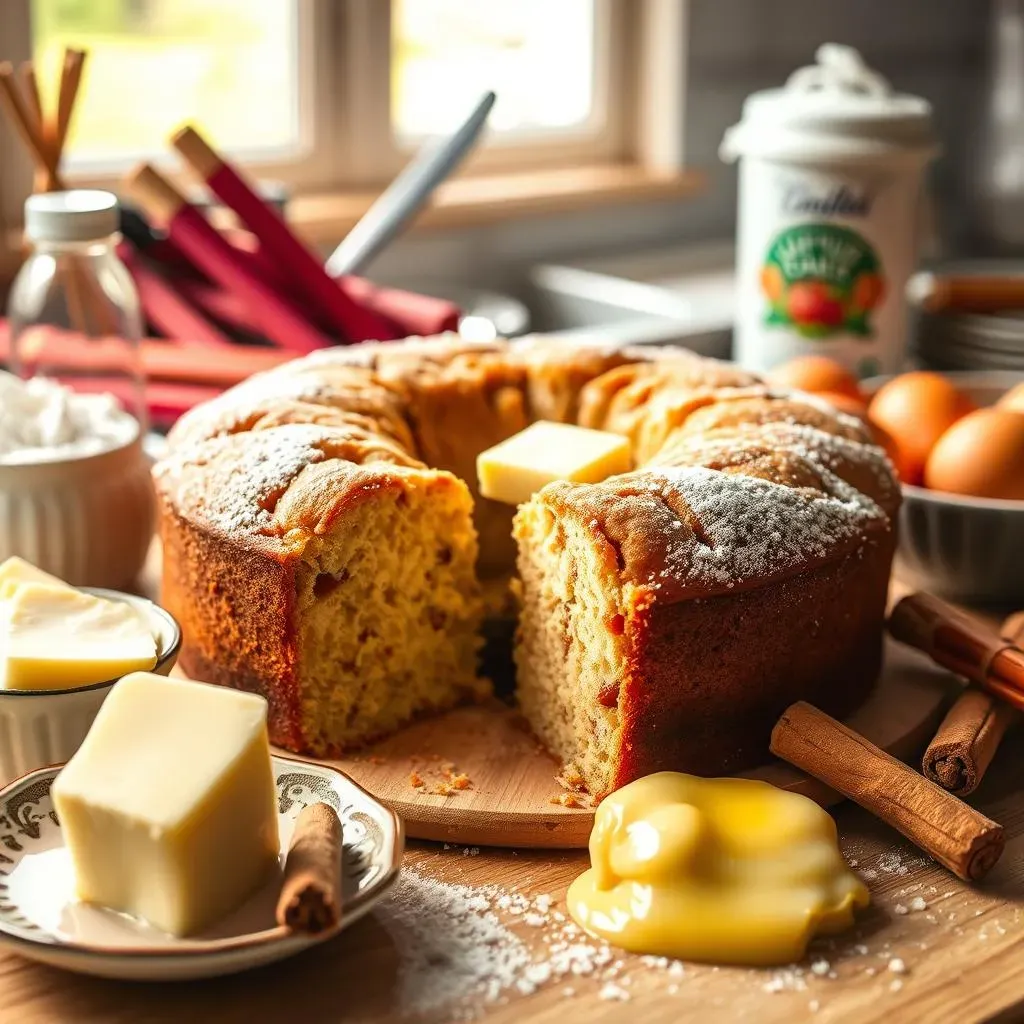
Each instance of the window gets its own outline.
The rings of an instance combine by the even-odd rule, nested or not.
[[[175,165],[166,139],[181,123],[193,122],[220,148],[261,176],[285,181],[298,194],[377,189],[397,172],[426,137],[451,130],[489,88],[499,93],[485,140],[474,155],[472,169],[483,173],[644,161],[641,129],[654,140],[681,136],[685,0],[215,0],[1,0],[0,5],[0,60],[34,59],[46,102],[65,46],[83,47],[90,52],[65,156],[65,178],[76,184],[111,187],[131,164],[143,158]],[[658,126],[637,109],[652,91],[645,81],[653,67],[659,74]],[[11,173],[0,166],[0,215],[12,209]],[[20,175],[19,192],[27,190],[27,176]]]
[[[46,103],[56,104],[54,93],[66,47],[82,48],[90,53],[66,149],[68,171],[103,169],[164,152],[169,131],[189,120],[227,149],[254,154],[295,152],[300,145],[296,6],[281,0],[32,0],[32,53]]]
[[[591,124],[595,116],[596,4],[591,0],[522,0],[514,4],[467,3],[462,0],[398,0],[393,4],[391,52],[391,121],[396,138],[405,142],[452,129],[454,117],[469,96],[494,89],[499,98],[489,123],[499,143],[512,139],[534,137],[555,131],[576,131]]]

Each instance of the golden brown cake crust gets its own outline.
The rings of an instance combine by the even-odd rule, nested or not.
[[[472,346],[452,338],[320,352],[253,379],[184,418],[171,434],[171,455],[156,469],[165,553],[164,601],[184,624],[183,667],[204,679],[259,691],[269,698],[274,741],[297,750],[310,749],[299,708],[295,596],[303,551],[363,503],[427,485],[475,490],[475,454],[537,418],[564,419],[628,434],[645,466],[597,485],[553,483],[531,501],[613,553],[628,654],[613,687],[601,691],[621,721],[621,741],[598,791],[661,767],[719,773],[763,758],[770,723],[788,701],[804,698],[841,713],[864,698],[878,671],[886,583],[892,558],[899,488],[883,452],[869,443],[862,425],[807,396],[775,394],[748,372],[675,350],[572,348],[542,340]],[[475,511],[485,575],[510,568],[510,509],[479,501]]]
[[[618,696],[622,725],[621,747],[607,785],[609,791],[652,772],[669,769],[700,774],[729,774],[765,762],[771,730],[783,710],[796,700],[810,700],[828,713],[842,717],[859,705],[870,691],[881,665],[883,617],[893,545],[892,533],[880,536],[840,557],[762,586],[690,600],[683,606],[651,600],[650,591],[634,591],[627,617],[632,619],[633,644]]]

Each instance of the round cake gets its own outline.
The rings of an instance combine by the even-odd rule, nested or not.
[[[184,627],[181,664],[192,677],[258,692],[269,700],[271,739],[288,750],[320,756],[337,755],[395,730],[412,718],[487,694],[477,666],[486,596],[515,574],[517,698],[536,735],[562,761],[564,781],[599,796],[651,771],[671,769],[709,775],[741,770],[765,759],[771,726],[787,704],[803,699],[838,715],[862,702],[877,677],[899,490],[891,465],[857,420],[808,395],[775,393],[746,370],[674,349],[616,349],[562,344],[540,337],[517,343],[469,344],[451,337],[326,350],[257,376],[185,416],[172,431],[168,456],[156,467],[164,557],[163,602]],[[628,436],[636,469],[598,484],[553,482],[517,510],[479,496],[475,468],[477,454],[540,419],[574,423]]]

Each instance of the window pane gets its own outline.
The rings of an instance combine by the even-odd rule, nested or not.
[[[65,45],[90,51],[65,154],[72,163],[114,163],[168,152],[167,136],[185,122],[194,123],[222,148],[250,153],[294,149],[299,141],[296,39],[297,0],[32,0],[34,57],[46,99],[53,105]]]
[[[392,122],[397,135],[407,137],[450,131],[485,90],[493,89],[498,98],[488,123],[492,131],[507,133],[533,133],[583,126],[591,119],[594,102],[595,0],[393,0]]]

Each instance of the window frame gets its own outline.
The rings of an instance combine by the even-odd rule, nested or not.
[[[295,154],[283,160],[232,154],[254,176],[283,181],[294,196],[345,195],[380,189],[398,172],[413,152],[394,141],[390,128],[390,74],[391,4],[380,0],[296,0],[299,62],[300,143]],[[549,169],[563,171],[572,166],[642,168],[656,175],[683,171],[684,109],[688,0],[599,0],[595,26],[600,49],[607,55],[595,63],[595,107],[604,115],[599,131],[559,132],[557,139],[532,136],[478,150],[468,162],[464,173],[488,177]],[[0,125],[0,152],[20,152],[14,160],[0,160],[0,228],[20,224],[21,204],[31,185],[31,171],[5,123]],[[0,6],[0,38],[5,38],[5,58],[18,62],[31,56],[30,0],[4,0]],[[67,177],[77,187],[118,188],[126,166],[110,173],[70,173]],[[149,159],[172,172],[179,166],[168,145],[168,153]]]

